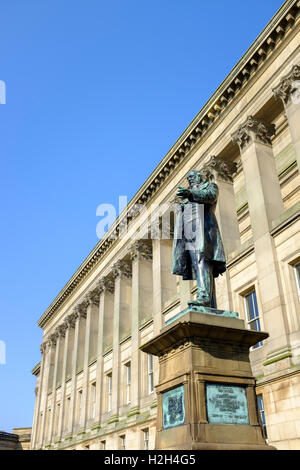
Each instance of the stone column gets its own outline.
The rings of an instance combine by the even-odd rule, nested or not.
[[[71,329],[74,329],[75,325],[75,321],[76,317],[74,313],[71,313],[66,319],[64,323],[65,332],[65,336],[63,356],[62,380],[61,391],[61,401],[60,414],[58,426],[58,430],[57,439],[61,439],[64,430],[65,410],[66,390],[67,368],[68,363],[72,358],[71,352],[72,348],[71,342],[74,339],[70,337]]]
[[[56,340],[56,335],[51,335],[47,343],[47,364],[45,367],[45,377],[43,389],[42,394],[42,404],[41,408],[43,411],[43,415],[41,425],[41,439],[40,446],[44,445],[46,441],[48,436],[46,433],[47,432],[46,427],[46,419],[48,411],[48,400],[49,386],[51,378],[51,374],[52,358],[55,350]]]
[[[218,201],[215,212],[223,243],[225,254],[227,259],[229,254],[237,250],[241,244],[234,189],[233,184],[233,175],[237,170],[237,164],[230,162],[212,155],[202,170],[209,172],[209,173],[218,186],[219,192]],[[215,282],[217,307],[224,310],[232,310],[233,306],[229,273],[227,270],[223,275],[218,277]]]
[[[88,416],[89,391],[89,355],[90,349],[91,327],[91,319],[94,309],[99,310],[99,290],[100,289],[96,288],[89,292],[86,298],[86,304],[87,306],[86,319],[85,338],[84,355],[83,382],[82,397],[82,402],[83,404],[81,412],[80,421],[80,429],[85,430]]]
[[[100,280],[98,285],[99,291],[99,310],[98,329],[97,352],[97,361],[96,384],[96,395],[95,418],[95,422],[93,427],[101,428],[101,422],[102,406],[103,402],[102,398],[104,377],[103,376],[103,358],[104,330],[105,314],[108,309],[110,310],[112,303],[112,297],[114,293],[114,282],[111,278],[105,277]]]
[[[33,428],[33,433],[31,443],[31,449],[36,449],[38,444],[39,431],[41,424],[40,414],[41,410],[42,391],[43,387],[45,371],[46,353],[46,345],[47,344],[43,343],[40,348],[41,353],[42,357],[40,369],[39,385],[38,388],[36,402],[36,413]]]
[[[59,356],[61,353],[62,343],[62,339],[65,335],[65,326],[63,325],[55,329],[56,341],[55,360],[53,377],[52,390],[52,405],[50,422],[49,429],[49,436],[50,442],[53,442],[54,423],[55,419],[56,409],[56,392],[57,380],[58,366]]]
[[[118,420],[120,403],[120,337],[121,319],[123,323],[127,316],[126,306],[130,307],[126,303],[126,288],[131,281],[131,264],[127,261],[122,260],[117,262],[113,267],[112,272],[115,282],[114,308],[113,329],[113,348],[112,371],[112,401],[111,416],[109,422],[117,422]]]
[[[300,171],[300,65],[294,65],[288,74],[282,78],[278,86],[273,89],[274,94],[277,99],[281,99],[283,103],[288,121],[291,135],[296,155],[299,173]]]
[[[157,335],[160,331],[163,325],[162,312],[162,273],[161,266],[162,252],[161,239],[152,239],[153,263],[153,317],[153,322],[154,320],[153,331],[154,335]]]
[[[142,240],[137,240],[130,249],[130,253],[132,262],[132,283],[131,328],[131,397],[130,416],[139,415],[141,389],[140,391],[141,373],[141,353],[139,349],[140,343],[140,335],[139,331],[140,321],[147,317],[147,314],[152,313],[152,299],[153,295],[152,278],[152,248],[150,244]]]
[[[233,136],[233,142],[239,144],[245,180],[255,250],[259,290],[259,294],[262,306],[264,328],[271,335],[266,344],[268,351],[280,349],[286,346],[288,341],[285,309],[281,284],[273,238],[270,234],[272,226],[272,221],[280,216],[284,209],[271,142],[271,138],[275,131],[275,126],[267,125],[250,116]]]
[[[72,363],[72,374],[71,385],[70,408],[70,416],[68,430],[68,434],[72,434],[74,430],[75,425],[76,403],[76,396],[77,388],[76,390],[77,381],[76,379],[78,362],[79,350],[79,338],[80,330],[82,327],[82,323],[86,318],[86,305],[81,306],[81,304],[76,307],[74,311],[75,317],[75,326],[74,343]]]
[[[152,226],[151,231],[153,259],[153,310],[154,330],[154,334],[158,334],[163,326],[163,320],[162,313],[165,302],[173,298],[177,294],[176,276],[171,273],[173,235],[172,230],[169,230],[167,226],[161,230],[156,226]]]

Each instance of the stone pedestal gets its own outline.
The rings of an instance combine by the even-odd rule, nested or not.
[[[259,420],[255,390],[255,380],[252,374],[249,359],[249,348],[268,337],[267,333],[248,330],[234,312],[213,311],[204,307],[190,306],[161,329],[160,334],[142,346],[141,350],[159,357],[159,382],[156,390],[158,397],[158,410],[155,449],[177,450],[216,449],[240,450],[274,449],[266,444]]]

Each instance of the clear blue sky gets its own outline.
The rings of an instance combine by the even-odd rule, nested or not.
[[[116,203],[119,195],[127,195],[130,199],[282,4],[282,0],[217,0],[213,2],[196,0],[153,0],[149,2],[139,0],[25,0],[14,0],[1,3],[0,55],[1,59],[0,77],[6,84],[6,105],[0,105],[1,214],[0,337],[6,344],[7,363],[0,366],[0,429],[10,432],[13,427],[32,426],[35,381],[30,370],[39,362],[42,333],[36,322],[97,242],[96,229],[97,222],[96,209],[100,203]]]

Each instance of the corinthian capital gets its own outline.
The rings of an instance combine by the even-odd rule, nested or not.
[[[87,293],[86,300],[88,304],[97,305],[95,306],[99,305],[100,297],[100,290],[98,286],[97,287]]]
[[[112,269],[112,273],[115,278],[119,276],[123,276],[129,278],[133,277],[132,276],[132,268],[131,263],[125,260],[119,260],[114,264]]]
[[[295,82],[300,80],[300,65],[294,65],[288,74],[283,77],[282,78],[278,86],[272,90],[276,99],[281,99],[284,104],[288,104],[292,99],[293,95],[296,90],[299,90],[299,86],[297,87]]]
[[[101,278],[98,284],[100,294],[102,292],[108,292],[111,294],[113,294],[114,293],[115,283],[113,278],[106,276],[102,278]]]
[[[130,255],[132,260],[139,258],[147,260],[151,260],[152,258],[152,250],[151,245],[149,245],[146,241],[142,240],[136,240],[138,241],[134,242],[130,249]]]
[[[235,172],[236,174],[237,168],[237,164],[233,162],[228,162],[221,158],[215,156],[211,156],[208,162],[201,168],[201,172],[205,174],[207,180],[222,180],[228,182],[233,182],[233,176]]]
[[[56,328],[55,332],[56,332],[58,336],[63,337],[65,336],[65,331],[66,333],[67,326],[64,321],[64,323],[63,323]]]
[[[89,303],[85,298],[84,300],[77,304],[74,309],[74,313],[77,319],[78,318],[86,318],[87,312],[87,308],[89,304]]]
[[[77,317],[78,316],[74,313],[76,312],[72,312],[72,313],[68,315],[65,321],[66,326],[69,328],[74,328],[75,326],[75,321]]]
[[[240,146],[241,150],[245,148],[250,142],[257,141],[266,144],[271,145],[271,138],[275,133],[275,124],[267,124],[262,121],[257,119],[252,116],[248,116],[247,120],[243,124],[239,126],[238,130],[232,134],[232,141]]]

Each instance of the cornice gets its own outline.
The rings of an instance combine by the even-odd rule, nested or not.
[[[116,242],[117,236],[126,222],[127,217],[127,224],[133,219],[136,213],[136,204],[147,204],[169,178],[174,171],[187,157],[192,149],[201,141],[217,122],[219,117],[233,104],[240,91],[251,81],[255,79],[256,73],[294,28],[299,24],[300,12],[300,0],[287,0],[251,46],[183,133],[175,143],[130,202],[127,207],[117,219],[105,235],[96,245],[71,278],[40,318],[38,324],[41,328],[45,327],[55,313],[73,293],[86,277],[98,264]]]

